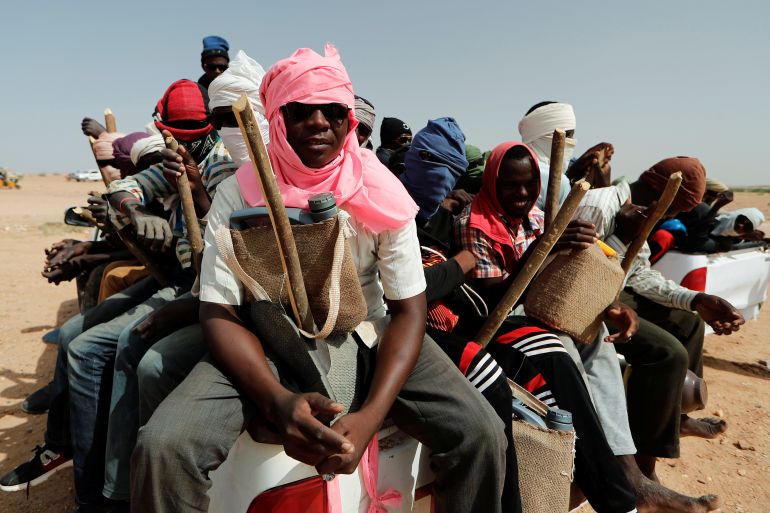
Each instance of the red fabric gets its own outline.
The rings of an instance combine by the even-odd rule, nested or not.
[[[513,343],[527,335],[535,333],[550,333],[546,330],[538,327],[532,326],[527,326],[525,327],[519,328],[498,337],[493,341],[494,343],[509,344]]]
[[[247,513],[328,513],[328,498],[325,484],[320,475],[315,477],[292,483],[265,491],[254,499],[248,508]]]
[[[465,347],[461,356],[459,364],[459,369],[463,375],[467,375],[468,369],[472,361],[479,352],[482,349],[480,345],[474,342],[469,342]]]
[[[440,300],[432,302],[428,307],[427,318],[427,325],[436,329],[447,332],[452,332],[458,323],[460,317],[456,314]]]
[[[660,249],[650,257],[650,262],[654,264],[656,262],[669,250],[674,246],[675,240],[674,236],[669,231],[660,229],[653,233],[653,235],[649,238],[658,245]]]
[[[539,373],[522,387],[531,393],[548,384],[542,375]]]
[[[212,130],[212,125],[207,122],[205,127],[194,129],[185,129],[175,128],[166,124],[184,121],[193,121],[202,122],[208,120],[208,111],[203,94],[197,83],[184,79],[172,83],[158,102],[155,109],[162,119],[154,123],[159,130],[169,130],[177,140],[190,141],[200,139]]]
[[[468,222],[468,226],[479,230],[492,240],[493,248],[503,259],[504,269],[510,269],[520,255],[516,255],[515,246],[511,239],[511,230],[517,230],[522,223],[523,219],[514,219],[507,217],[498,200],[496,186],[500,167],[504,156],[511,149],[518,146],[526,148],[532,159],[536,171],[533,179],[537,186],[537,191],[534,197],[532,210],[535,210],[534,204],[540,192],[541,183],[538,159],[534,152],[526,145],[517,141],[510,141],[500,144],[492,150],[484,169],[482,187],[472,202],[470,218]]]
[[[697,158],[680,156],[662,160],[640,175],[640,180],[648,185],[658,192],[662,193],[670,176],[677,171],[681,171],[683,180],[680,187],[672,203],[671,208],[683,212],[692,211],[701,201],[706,189],[706,172],[704,166]]]

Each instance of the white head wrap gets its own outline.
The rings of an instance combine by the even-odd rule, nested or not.
[[[264,109],[259,97],[259,88],[265,72],[261,65],[256,61],[248,56],[243,50],[239,50],[234,59],[230,61],[228,69],[214,79],[208,87],[209,107],[212,111],[215,107],[229,107],[245,93],[249,99],[260,127],[260,132],[265,143],[269,143],[269,128]],[[248,152],[239,128],[233,127],[222,127],[218,132],[235,163],[239,165],[249,160]]]
[[[133,164],[136,165],[140,158],[146,155],[163,150],[166,146],[161,135],[158,134],[140,139],[131,147],[130,158]]]
[[[735,224],[739,216],[744,216],[750,220],[755,231],[765,220],[763,213],[758,208],[745,208],[723,213],[717,216],[717,226],[712,230],[711,235],[716,236],[740,236],[735,230]]]
[[[542,163],[549,163],[550,157],[553,131],[558,128],[567,131],[576,129],[576,119],[572,105],[561,103],[551,103],[538,108],[522,118],[518,125],[518,129],[524,143],[532,148]],[[564,167],[566,168],[572,156],[577,141],[573,138],[567,138],[565,142],[564,157]]]
[[[727,185],[721,181],[710,177],[706,177],[706,191],[709,191],[717,193],[724,192],[728,191],[729,189]]]

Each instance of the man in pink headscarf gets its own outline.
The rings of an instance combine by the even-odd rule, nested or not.
[[[220,186],[210,212],[200,281],[201,321],[212,357],[199,363],[184,382],[162,403],[138,437],[132,468],[132,508],[141,512],[208,511],[209,472],[218,467],[241,432],[253,422],[272,425],[288,455],[317,468],[319,473],[353,473],[365,449],[388,413],[405,432],[413,435],[432,449],[432,468],[435,472],[436,512],[500,512],[505,460],[504,426],[488,404],[425,333],[426,314],[424,277],[414,219],[417,207],[399,181],[369,152],[361,151],[356,137],[353,89],[335,48],[327,45],[324,57],[308,49],[297,50],[292,56],[275,64],[264,77],[259,93],[271,128],[268,152],[286,206],[306,208],[309,197],[321,192],[332,192],[339,207],[348,213],[355,233],[349,240],[368,310],[367,322],[377,334],[372,341],[359,332],[362,342],[377,352],[369,392],[359,411],[341,416],[329,428],[316,417],[337,415],[342,407],[318,393],[295,393],[283,387],[266,358],[260,341],[245,325],[238,311],[245,300],[242,285],[218,252],[213,233],[228,228],[232,211],[265,204],[249,162]]]

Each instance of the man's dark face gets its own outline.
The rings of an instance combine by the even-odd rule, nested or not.
[[[304,115],[292,116],[290,111],[285,106],[282,110],[286,127],[286,137],[288,142],[305,166],[312,168],[321,168],[336,158],[340,153],[348,133],[349,121],[347,117],[342,117],[328,119],[320,109],[313,109],[309,116],[304,117]]]
[[[739,215],[735,222],[734,229],[736,233],[741,234],[746,234],[751,233],[754,229],[753,224],[747,217],[743,215]]]
[[[209,81],[211,81],[224,72],[229,67],[229,61],[226,57],[220,56],[211,56],[205,58],[202,63],[202,67]]]
[[[508,216],[515,218],[525,218],[533,206],[537,198],[539,179],[538,181],[535,165],[530,157],[519,158],[515,157],[508,157],[503,159],[498,174],[496,185],[496,191],[499,204]]]
[[[365,142],[371,136],[372,130],[360,123],[359,124],[356,129],[356,134],[359,144],[362,148]]]

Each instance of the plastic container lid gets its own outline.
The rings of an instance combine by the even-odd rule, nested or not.
[[[323,193],[317,194],[309,198],[308,203],[311,212],[321,212],[327,210],[336,206],[334,195],[330,192]]]
[[[551,422],[558,423],[566,425],[572,425],[572,415],[570,411],[563,410],[556,408],[550,408],[546,416],[546,421]]]

